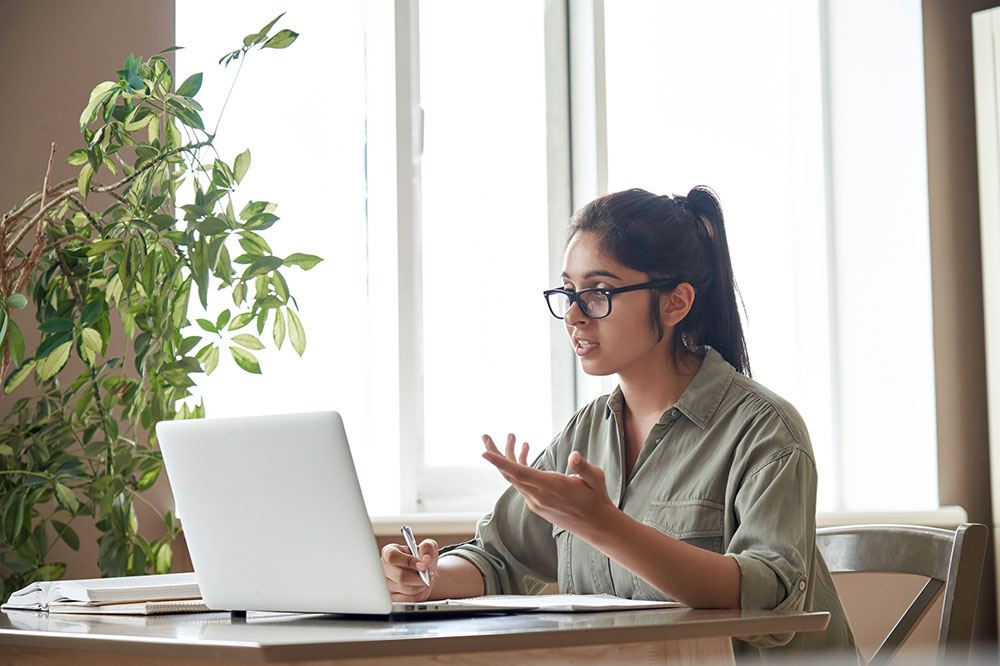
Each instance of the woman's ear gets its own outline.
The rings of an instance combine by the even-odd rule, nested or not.
[[[695,290],[689,283],[683,282],[676,287],[672,292],[661,297],[661,315],[665,326],[670,327],[674,326],[684,319],[692,307],[695,299]]]

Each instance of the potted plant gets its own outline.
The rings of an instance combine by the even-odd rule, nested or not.
[[[265,348],[261,336],[267,328],[277,349],[287,342],[301,356],[307,340],[283,272],[291,266],[308,270],[322,259],[312,255],[274,256],[265,236],[278,219],[274,202],[237,200],[236,189],[252,163],[249,149],[228,162],[214,150],[215,133],[207,132],[196,99],[203,75],[195,74],[176,87],[165,56],[174,46],[144,61],[130,54],[116,78],[96,85],[79,119],[85,146],[68,154],[68,163],[80,166],[78,178],[52,183],[53,144],[41,189],[3,216],[0,226],[0,372],[5,396],[29,379],[37,387],[31,396],[16,400],[0,426],[0,572],[4,581],[0,600],[32,580],[58,579],[67,567],[48,558],[56,540],[80,547],[73,521],[86,516],[100,528],[98,564],[103,576],[171,571],[172,543],[181,530],[171,511],[158,514],[167,532],[152,543],[139,533],[134,506],[163,470],[153,425],[162,420],[205,416],[204,404],[187,405],[196,373],[211,373],[225,355],[250,374],[262,372],[254,351]],[[243,59],[254,49],[287,48],[298,34],[286,29],[270,34],[280,15],[219,61],[224,65]],[[42,338],[30,351],[10,312],[31,306]],[[188,312],[193,298],[208,310],[210,292],[222,292],[229,307],[213,307],[214,316],[196,320],[201,330],[192,334]],[[70,358],[83,371],[67,377]]]

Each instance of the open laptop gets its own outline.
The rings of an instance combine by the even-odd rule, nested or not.
[[[222,610],[289,611],[393,616],[418,612],[498,612],[496,608],[460,607],[434,603],[392,603],[340,414],[328,412],[234,418],[162,421],[155,428],[203,599],[209,607]]]

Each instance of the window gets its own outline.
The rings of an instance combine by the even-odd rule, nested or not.
[[[279,202],[281,244],[288,252],[305,249],[327,259],[310,273],[291,273],[309,338],[306,358],[261,353],[264,376],[251,378],[224,364],[201,385],[210,416],[336,408],[343,412],[370,513],[485,511],[506,483],[478,458],[484,431],[500,437],[512,430],[540,451],[575,409],[614,384],[577,373],[562,327],[550,318],[540,294],[558,275],[566,222],[571,211],[599,193],[633,187],[680,195],[698,183],[714,187],[722,199],[737,280],[749,315],[745,328],[755,377],[797,406],[809,426],[820,472],[820,509],[921,508],[937,504],[920,6],[916,0],[873,7],[819,0],[773,0],[758,3],[625,0],[603,3],[470,3],[452,0],[289,4],[284,24],[303,34],[288,51],[252,54],[224,120],[218,149],[227,156],[251,146],[255,161],[240,193]],[[274,12],[266,2],[201,5],[177,1],[178,78],[205,70],[201,100],[208,110],[220,106],[233,72],[214,65],[227,43],[241,41],[245,25],[221,39],[235,12],[264,24]]]

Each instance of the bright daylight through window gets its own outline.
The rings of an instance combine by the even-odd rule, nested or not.
[[[237,91],[255,117],[225,116],[216,147],[230,157],[249,146],[262,167],[251,168],[240,193],[278,202],[287,248],[303,248],[326,259],[309,273],[289,272],[309,340],[303,360],[261,354],[262,377],[249,377],[224,363],[199,385],[210,416],[334,409],[343,413],[370,513],[485,511],[506,483],[479,457],[481,433],[515,433],[539,452],[569,417],[569,403],[588,403],[593,384],[578,383],[567,359],[572,353],[540,294],[552,285],[552,246],[563,236],[567,215],[553,215],[550,201],[571,193],[553,191],[552,164],[580,165],[554,118],[569,118],[571,73],[548,66],[575,35],[554,32],[543,3],[527,0],[500,4],[439,0],[394,4],[412,8],[407,25],[392,24],[391,3],[288,1],[286,23],[302,34],[292,49],[246,62]],[[598,33],[604,66],[570,60],[569,70],[603,78],[598,101],[606,110],[606,144],[593,151],[606,157],[607,191],[639,186],[659,194],[682,194],[697,183],[712,186],[722,199],[736,276],[749,317],[746,329],[753,376],[797,406],[809,427],[820,473],[819,509],[924,509],[937,506],[936,463],[920,3],[916,0],[880,5],[792,0],[758,2],[604,1]],[[177,2],[178,81],[195,71],[206,72],[200,99],[213,120],[233,75],[203,45],[240,40],[230,16],[273,19],[272,2]],[[414,187],[414,206],[388,218],[372,214],[404,187]],[[409,88],[395,86],[396,49],[409,49]],[[383,117],[407,120],[414,136],[388,138]],[[412,168],[412,181],[394,182],[399,164]],[[416,354],[405,353],[407,339],[419,342]],[[892,191],[912,193],[904,203]]]

